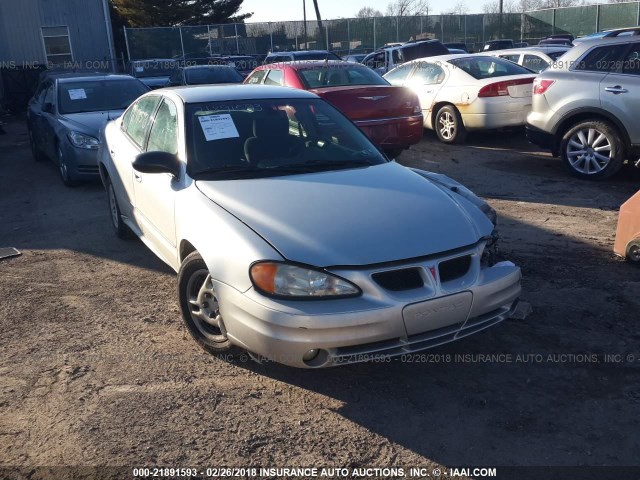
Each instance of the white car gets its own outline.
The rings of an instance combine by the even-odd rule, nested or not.
[[[178,301],[188,330],[199,344],[213,354],[241,348],[261,357],[296,367],[317,368],[412,353],[470,335],[505,320],[517,312],[521,272],[512,262],[495,262],[496,215],[489,205],[458,183],[442,175],[410,169],[388,160],[351,121],[329,104],[310,92],[282,87],[244,85],[166,88],[143,95],[118,119],[106,125],[99,152],[99,168],[107,193],[113,227],[120,237],[131,231],[178,273]]]
[[[556,63],[571,47],[563,45],[549,45],[543,46],[503,50],[499,50],[487,52],[490,55],[499,57],[516,63],[535,72],[540,73]]]
[[[384,78],[393,85],[410,87],[417,93],[422,107],[425,128],[435,130],[439,139],[446,143],[463,143],[468,130],[496,129],[506,127],[523,126],[532,103],[532,85],[536,75],[529,70],[506,60],[486,54],[480,55],[467,55],[444,55],[436,58],[420,59],[406,63],[386,74]]]

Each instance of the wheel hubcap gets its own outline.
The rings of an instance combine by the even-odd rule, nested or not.
[[[119,225],[119,215],[115,195],[112,184],[109,184],[108,192],[109,196],[109,203],[111,214],[112,221],[115,228],[117,229]]]
[[[593,128],[579,130],[570,137],[567,147],[567,157],[570,164],[576,171],[584,174],[591,175],[600,172],[610,164],[612,153],[612,147],[610,141],[605,134]]]
[[[640,247],[636,245],[633,245],[629,251],[629,259],[633,261],[634,262],[640,262]]]
[[[59,148],[58,153],[59,166],[61,177],[65,180],[69,179],[68,178],[68,171],[66,163],[63,158],[62,152]]]
[[[207,270],[203,269],[195,272],[188,281],[187,290],[190,308],[191,317],[196,327],[204,336],[213,341],[218,342],[226,341],[226,334],[220,313],[218,301],[215,290],[214,290],[211,277]]]
[[[442,137],[448,140],[452,139],[455,134],[455,127],[456,129],[455,121],[452,114],[448,112],[444,112],[439,116],[440,132]]]

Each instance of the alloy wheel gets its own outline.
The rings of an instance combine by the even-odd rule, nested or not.
[[[587,128],[576,131],[572,136],[567,144],[566,150],[567,158],[572,168],[583,174],[590,175],[601,172],[609,165],[613,153],[611,140],[602,132],[594,128]]]
[[[62,151],[60,147],[58,147],[58,163],[61,177],[65,183],[69,181],[68,172],[68,168],[64,159]]]
[[[117,203],[115,196],[114,188],[110,182],[108,185],[108,192],[109,210],[110,208],[112,222],[117,231],[119,227],[119,218],[120,220]]]
[[[219,305],[216,293],[213,287],[211,276],[205,268],[194,272],[187,284],[187,293],[190,309],[191,318],[199,332],[210,340],[216,342],[225,342],[227,339],[226,333],[220,312]]]
[[[450,112],[446,111],[440,114],[438,119],[440,132],[442,137],[447,140],[451,140],[455,135],[456,125],[455,120],[453,116]]]

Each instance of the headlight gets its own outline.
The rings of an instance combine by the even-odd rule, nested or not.
[[[80,133],[79,132],[71,131],[68,135],[69,140],[75,147],[87,149],[97,149],[100,143],[99,140],[91,136]]]
[[[284,263],[266,261],[255,263],[250,269],[250,277],[256,290],[268,296],[283,297],[294,299],[311,299],[319,297],[345,297],[358,295],[361,293],[360,289],[348,281],[338,277],[321,271]]]
[[[479,207],[481,211],[485,214],[495,227],[497,224],[497,214],[495,210],[490,206],[486,203],[485,203]]]

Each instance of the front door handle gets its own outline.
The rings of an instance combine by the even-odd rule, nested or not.
[[[612,93],[616,95],[621,94],[628,93],[628,90],[624,88],[619,85],[611,87],[606,87],[605,90],[607,92]]]

